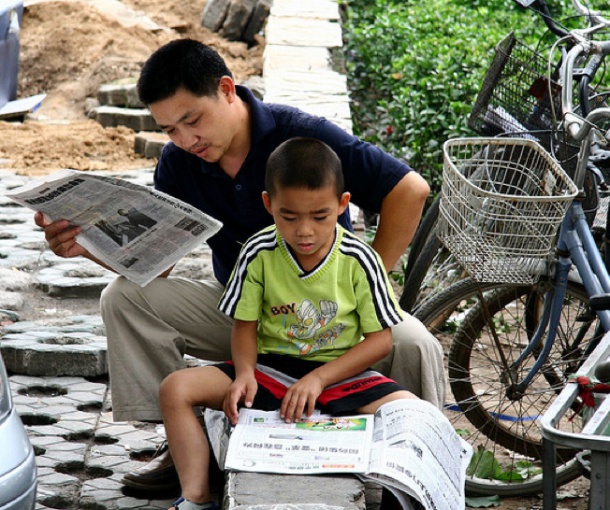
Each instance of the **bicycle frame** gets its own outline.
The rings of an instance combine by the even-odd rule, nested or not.
[[[535,375],[546,362],[555,341],[568,282],[568,275],[574,263],[589,296],[610,293],[610,276],[592,235],[580,201],[575,200],[571,205],[561,225],[557,247],[558,258],[556,263],[552,289],[546,295],[541,319],[529,343],[509,369],[517,367],[539,346],[544,337],[543,348],[526,376],[514,388],[516,394],[521,394],[527,387]],[[610,331],[610,310],[600,310],[597,314],[604,332]]]

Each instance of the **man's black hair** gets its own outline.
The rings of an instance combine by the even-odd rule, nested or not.
[[[140,100],[147,105],[169,98],[182,88],[199,97],[208,96],[216,96],[220,79],[224,76],[233,77],[221,56],[212,48],[198,41],[191,39],[177,39],[166,44],[155,51],[143,65],[137,85],[137,89]]]
[[[344,180],[341,161],[335,152],[325,143],[319,140],[305,137],[297,137],[288,140],[279,145],[271,154],[267,162],[265,184],[266,190],[272,199],[278,188],[305,188],[314,190],[330,185],[334,187],[337,196],[340,200],[344,190]]]

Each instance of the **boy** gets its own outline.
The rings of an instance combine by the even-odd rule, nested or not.
[[[243,247],[219,305],[220,310],[235,319],[231,337],[232,362],[178,371],[168,376],[160,386],[159,397],[171,454],[177,468],[183,495],[172,507],[179,510],[200,510],[217,507],[210,500],[208,475],[209,445],[193,410],[194,405],[222,409],[233,424],[237,422],[239,404],[266,410],[280,409],[280,414],[286,422],[298,421],[303,415],[311,415],[316,407],[331,414],[374,413],[383,403],[402,398],[417,398],[392,380],[368,368],[389,353],[392,347],[391,327],[400,322],[403,315],[392,293],[381,261],[372,248],[338,225],[337,219],[347,208],[350,196],[345,189],[340,159],[324,142],[310,138],[293,138],[281,144],[268,159],[263,202],[276,224],[254,235]]]

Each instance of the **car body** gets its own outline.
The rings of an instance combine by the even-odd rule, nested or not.
[[[30,442],[24,426],[14,407],[7,372],[0,353],[0,510],[34,510],[36,501],[37,474],[34,450]]]

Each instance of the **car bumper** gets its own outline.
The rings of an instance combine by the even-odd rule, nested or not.
[[[36,464],[34,452],[20,418],[13,410],[7,419],[0,424],[0,461],[0,510],[33,510],[35,506],[37,479],[36,474]],[[9,459],[13,462],[9,465],[5,465]]]

